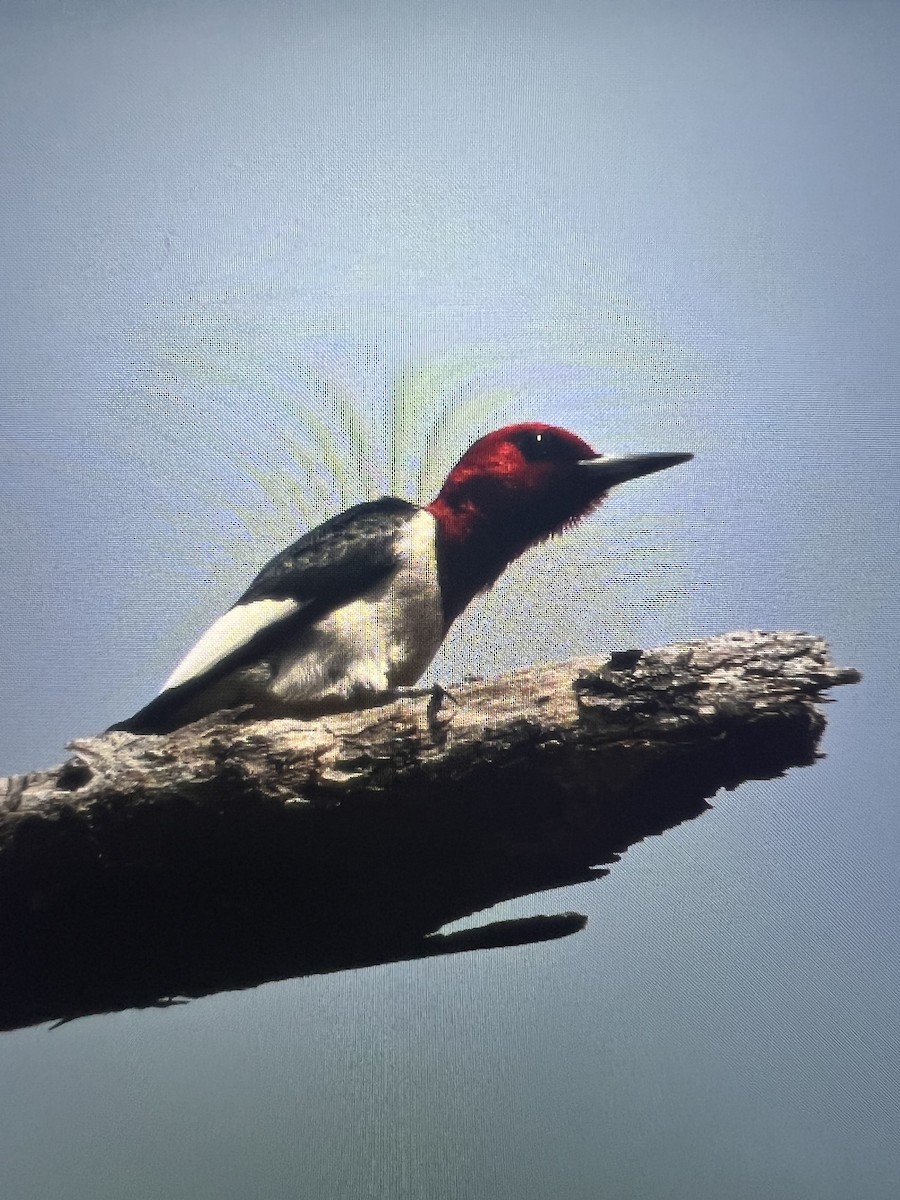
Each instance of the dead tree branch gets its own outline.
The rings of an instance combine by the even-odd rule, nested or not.
[[[500,923],[450,936],[435,933],[442,925],[505,899],[596,877],[631,844],[701,813],[717,790],[814,762],[825,721],[817,707],[824,689],[860,679],[857,672],[832,666],[823,640],[807,634],[743,632],[653,650],[621,652],[604,661],[580,660],[458,686],[439,706],[425,698],[311,721],[246,722],[225,713],[162,737],[113,733],[73,742],[74,756],[61,766],[0,782],[0,1029],[359,965],[560,936],[585,924],[577,914]]]

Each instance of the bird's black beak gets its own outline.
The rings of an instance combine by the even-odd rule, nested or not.
[[[694,456],[689,453],[677,453],[655,452],[643,454],[619,456],[604,456],[578,461],[578,467],[590,476],[600,489],[605,490],[617,485],[691,460]]]

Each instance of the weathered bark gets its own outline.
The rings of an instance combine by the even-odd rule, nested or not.
[[[301,974],[564,935],[584,925],[578,913],[496,924],[454,935],[435,934],[442,925],[507,898],[598,877],[629,845],[703,812],[715,791],[813,762],[825,720],[816,707],[823,689],[860,678],[829,663],[824,642],[807,634],[746,632],[653,650],[621,652],[604,661],[582,660],[461,685],[438,706],[424,698],[311,721],[246,722],[225,713],[163,737],[111,733],[73,743],[74,757],[60,767],[0,782],[0,1028],[189,996]]]

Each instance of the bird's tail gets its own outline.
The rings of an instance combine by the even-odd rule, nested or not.
[[[122,731],[137,734],[166,734],[189,722],[190,718],[184,719],[185,697],[171,694],[180,690],[176,688],[164,691],[131,716],[110,726],[107,732]]]

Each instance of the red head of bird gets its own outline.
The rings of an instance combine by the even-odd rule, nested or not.
[[[685,453],[654,453],[616,457],[599,454],[580,437],[564,429],[538,422],[505,426],[475,441],[450,472],[436,499],[427,507],[437,521],[443,591],[448,625],[476,593],[490,586],[510,563],[531,546],[575,524],[601,503],[614,485],[684,462],[693,456]]]

